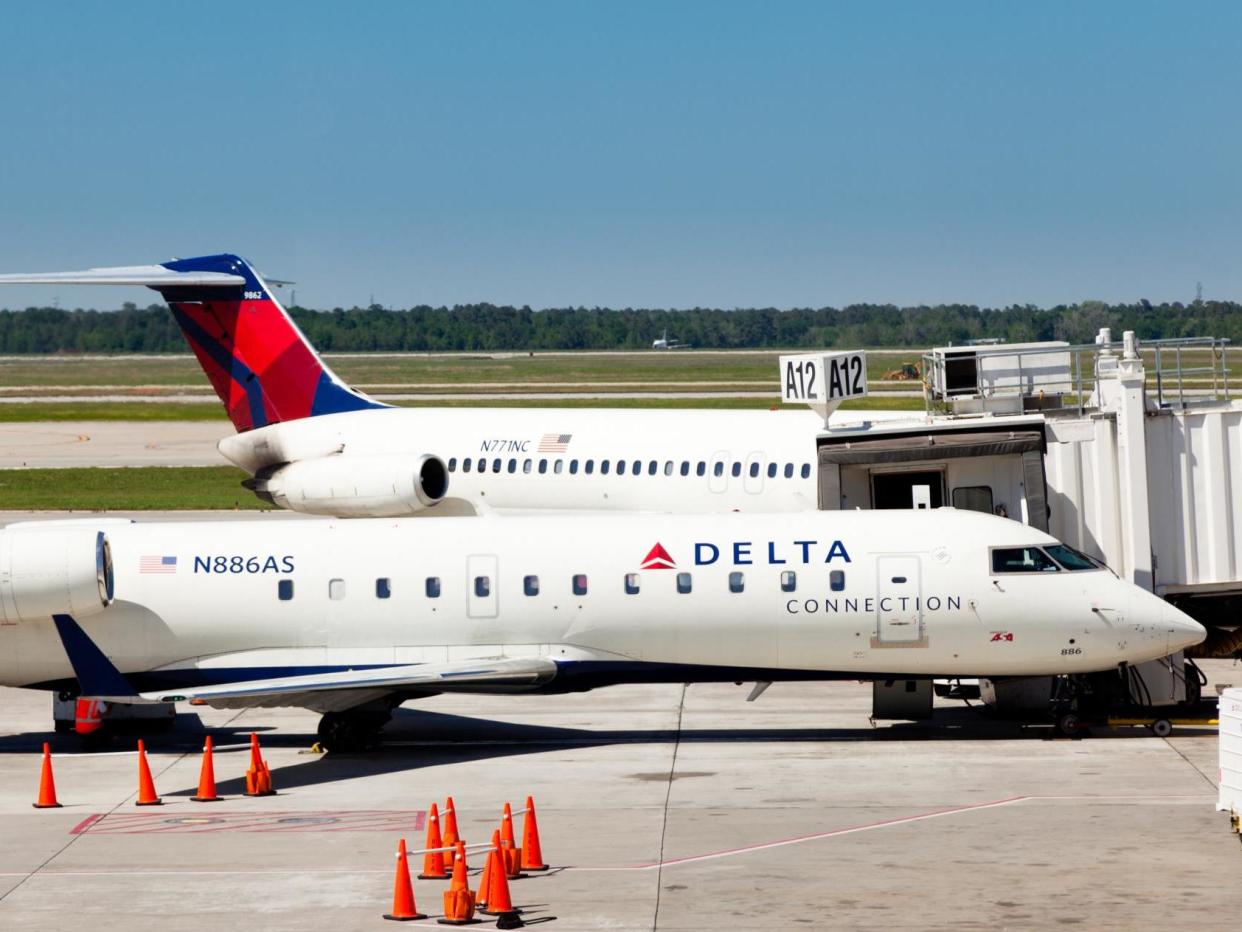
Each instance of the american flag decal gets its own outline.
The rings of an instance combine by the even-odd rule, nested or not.
[[[539,442],[537,452],[542,453],[565,453],[572,436],[571,434],[556,434],[543,434]]]
[[[151,555],[139,557],[139,574],[172,574],[176,572],[177,564],[177,557],[169,555]]]

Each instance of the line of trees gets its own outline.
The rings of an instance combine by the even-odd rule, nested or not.
[[[991,337],[1017,342],[1055,339],[1089,343],[1100,327],[1112,326],[1115,336],[1129,328],[1145,339],[1208,335],[1242,341],[1242,303],[1210,301],[1154,305],[1149,303],[1114,305],[1089,301],[1043,309],[1028,305],[997,309],[963,305],[908,307],[866,304],[835,308],[777,310],[772,308],[728,310],[699,308],[686,310],[578,308],[535,309],[482,304],[390,310],[378,306],[322,311],[293,307],[291,314],[316,347],[325,351],[460,351],[645,348],[667,330],[670,337],[698,348],[737,348],[847,346],[933,346]],[[0,310],[0,354],[28,354],[100,352],[184,352],[187,347],[169,311],[162,304],[140,308],[128,303],[118,311],[43,309]]]

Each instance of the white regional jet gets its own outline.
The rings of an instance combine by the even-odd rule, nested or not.
[[[745,511],[798,511],[816,508],[815,439],[823,420],[812,412],[567,409],[406,408],[384,405],[347,386],[325,365],[251,264],[231,254],[170,261],[162,265],[0,276],[0,283],[150,286],[164,297],[239,433],[220,442],[220,453],[253,476],[246,484],[261,497],[287,509],[310,514],[383,517],[416,514],[452,496],[436,513],[540,509],[704,512]],[[834,415],[834,425],[909,414],[856,412]]]
[[[336,749],[367,744],[402,701],[439,692],[572,691],[630,682],[998,677],[1104,671],[1169,655],[1204,639],[1205,629],[1170,604],[1127,582],[1036,529],[988,515],[943,508],[936,511],[807,512],[799,515],[632,515],[460,518],[413,522],[384,519],[133,524],[105,519],[24,523],[0,530],[0,683],[126,702],[201,699],[220,707],[298,705],[324,713],[319,732]]]

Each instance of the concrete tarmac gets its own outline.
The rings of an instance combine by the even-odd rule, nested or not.
[[[318,717],[306,711],[184,709],[174,732],[148,741],[161,807],[135,808],[135,757],[128,739],[103,753],[84,753],[72,736],[50,736],[48,695],[5,688],[0,696],[0,929],[90,928],[94,931],[380,929],[391,903],[394,849],[400,836],[420,847],[427,804],[453,795],[466,841],[487,841],[504,802],[536,798],[545,858],[555,869],[513,883],[512,894],[526,921],[568,930],[969,929],[1236,927],[1236,876],[1242,851],[1215,810],[1215,729],[1179,729],[1162,741],[1143,729],[1101,730],[1085,740],[1052,739],[1049,730],[994,723],[957,704],[939,711],[935,724],[870,725],[870,687],[844,684],[776,684],[755,703],[744,702],[750,685],[635,685],[569,696],[518,697],[440,696],[410,704],[387,726],[385,746],[370,755],[308,754]],[[240,795],[249,732],[259,733],[279,796],[254,800]],[[204,732],[214,735],[221,804],[193,804]],[[51,739],[62,809],[34,811],[41,741]],[[444,882],[414,880],[418,905],[436,924]],[[1215,679],[1236,680],[1232,663],[1209,663]]]

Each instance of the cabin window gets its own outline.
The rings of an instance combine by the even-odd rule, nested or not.
[[[992,570],[993,574],[1006,573],[1056,572],[1060,569],[1050,557],[1036,546],[1013,548],[997,548],[992,550]]]
[[[389,578],[380,577],[375,580],[375,594],[377,599],[388,599],[391,595],[391,582]]]
[[[784,477],[788,479],[793,477],[794,469],[794,465],[791,463],[786,463],[784,469]]]
[[[676,584],[677,592],[681,594],[689,594],[692,589],[692,575],[688,572],[679,572],[676,577]]]
[[[558,458],[554,463],[554,473],[560,475],[563,471],[564,465],[564,461]]]
[[[1093,570],[1100,569],[1099,565],[1088,556],[1064,544],[1048,545],[1044,550],[1051,556],[1065,569],[1071,571]]]
[[[588,590],[588,578],[586,574],[575,574],[572,579],[572,591],[574,595],[581,596],[586,595]]]
[[[517,469],[517,461],[515,458],[511,458],[508,463],[508,473],[512,474],[516,473]]]
[[[656,475],[658,468],[658,461],[654,460],[651,460],[648,465],[648,475],[652,476]]]
[[[631,595],[638,594],[640,589],[640,578],[638,573],[627,573],[624,578],[624,590],[627,595]]]
[[[690,463],[687,461],[682,461],[680,468],[680,475],[684,477],[689,475]]]
[[[666,461],[664,465],[664,469],[663,471],[665,476],[672,476],[674,469],[674,465],[673,461]]]
[[[528,575],[524,577],[523,586],[525,596],[537,596],[539,592],[539,578],[535,575]]]
[[[696,476],[701,477],[705,475],[706,471],[706,463],[703,461],[699,461],[696,466]]]
[[[624,475],[626,471],[626,461],[623,459],[619,459],[617,463],[616,474],[619,475]]]
[[[593,459],[587,459],[584,464],[584,470],[585,474],[589,475],[593,474],[594,470],[594,463]]]
[[[547,459],[540,459],[538,467],[538,473],[542,475],[542,474],[546,474],[547,470],[548,463]]]
[[[734,462],[731,467],[731,475],[735,478],[740,477],[742,469],[742,462]]]
[[[489,596],[491,591],[491,582],[489,576],[475,576],[473,586],[475,596],[481,598],[485,598]]]
[[[425,581],[425,591],[426,597],[432,599],[439,598],[441,594],[441,581],[439,577],[427,577]]]
[[[768,464],[767,471],[767,478],[776,478],[778,471],[778,465],[774,462]]]
[[[992,489],[988,486],[975,486],[971,487],[961,487],[953,489],[951,499],[953,507],[958,509],[975,511],[987,514],[993,514],[993,496]]]
[[[839,592],[845,590],[845,574],[843,570],[832,570],[829,574],[830,591]]]
[[[448,464],[448,468],[449,472],[455,472],[457,467],[457,457],[450,457]]]
[[[346,592],[345,581],[339,578],[329,580],[329,598],[336,601],[343,600]]]
[[[635,460],[633,462],[631,471],[633,475],[638,476],[642,473],[642,460]]]
[[[724,475],[724,469],[725,465],[723,461],[718,461],[714,463],[713,473],[715,477],[720,477]]]
[[[759,462],[756,461],[751,463],[749,467],[749,474],[751,478],[757,478],[759,475],[761,467]]]
[[[810,464],[802,464],[800,475],[802,479],[808,479],[811,473],[811,469]]]
[[[500,473],[502,470],[502,462],[501,458],[494,458],[492,462],[492,473]]]
[[[278,581],[278,599],[282,601],[287,601],[292,600],[294,591],[294,585],[292,580],[288,579],[283,579]]]
[[[607,459],[603,459],[600,464],[600,471],[601,475],[608,475],[610,470],[610,461]]]
[[[744,591],[744,573],[739,571],[734,571],[729,573],[728,582],[730,593],[740,593]]]
[[[796,589],[796,571],[787,570],[782,572],[780,576],[780,584],[782,592],[794,592]]]
[[[569,473],[573,475],[577,474],[579,464],[577,459],[570,459],[569,466]]]
[[[533,466],[533,461],[530,459],[525,459],[523,463],[523,470],[522,470],[524,474],[531,474]]]

